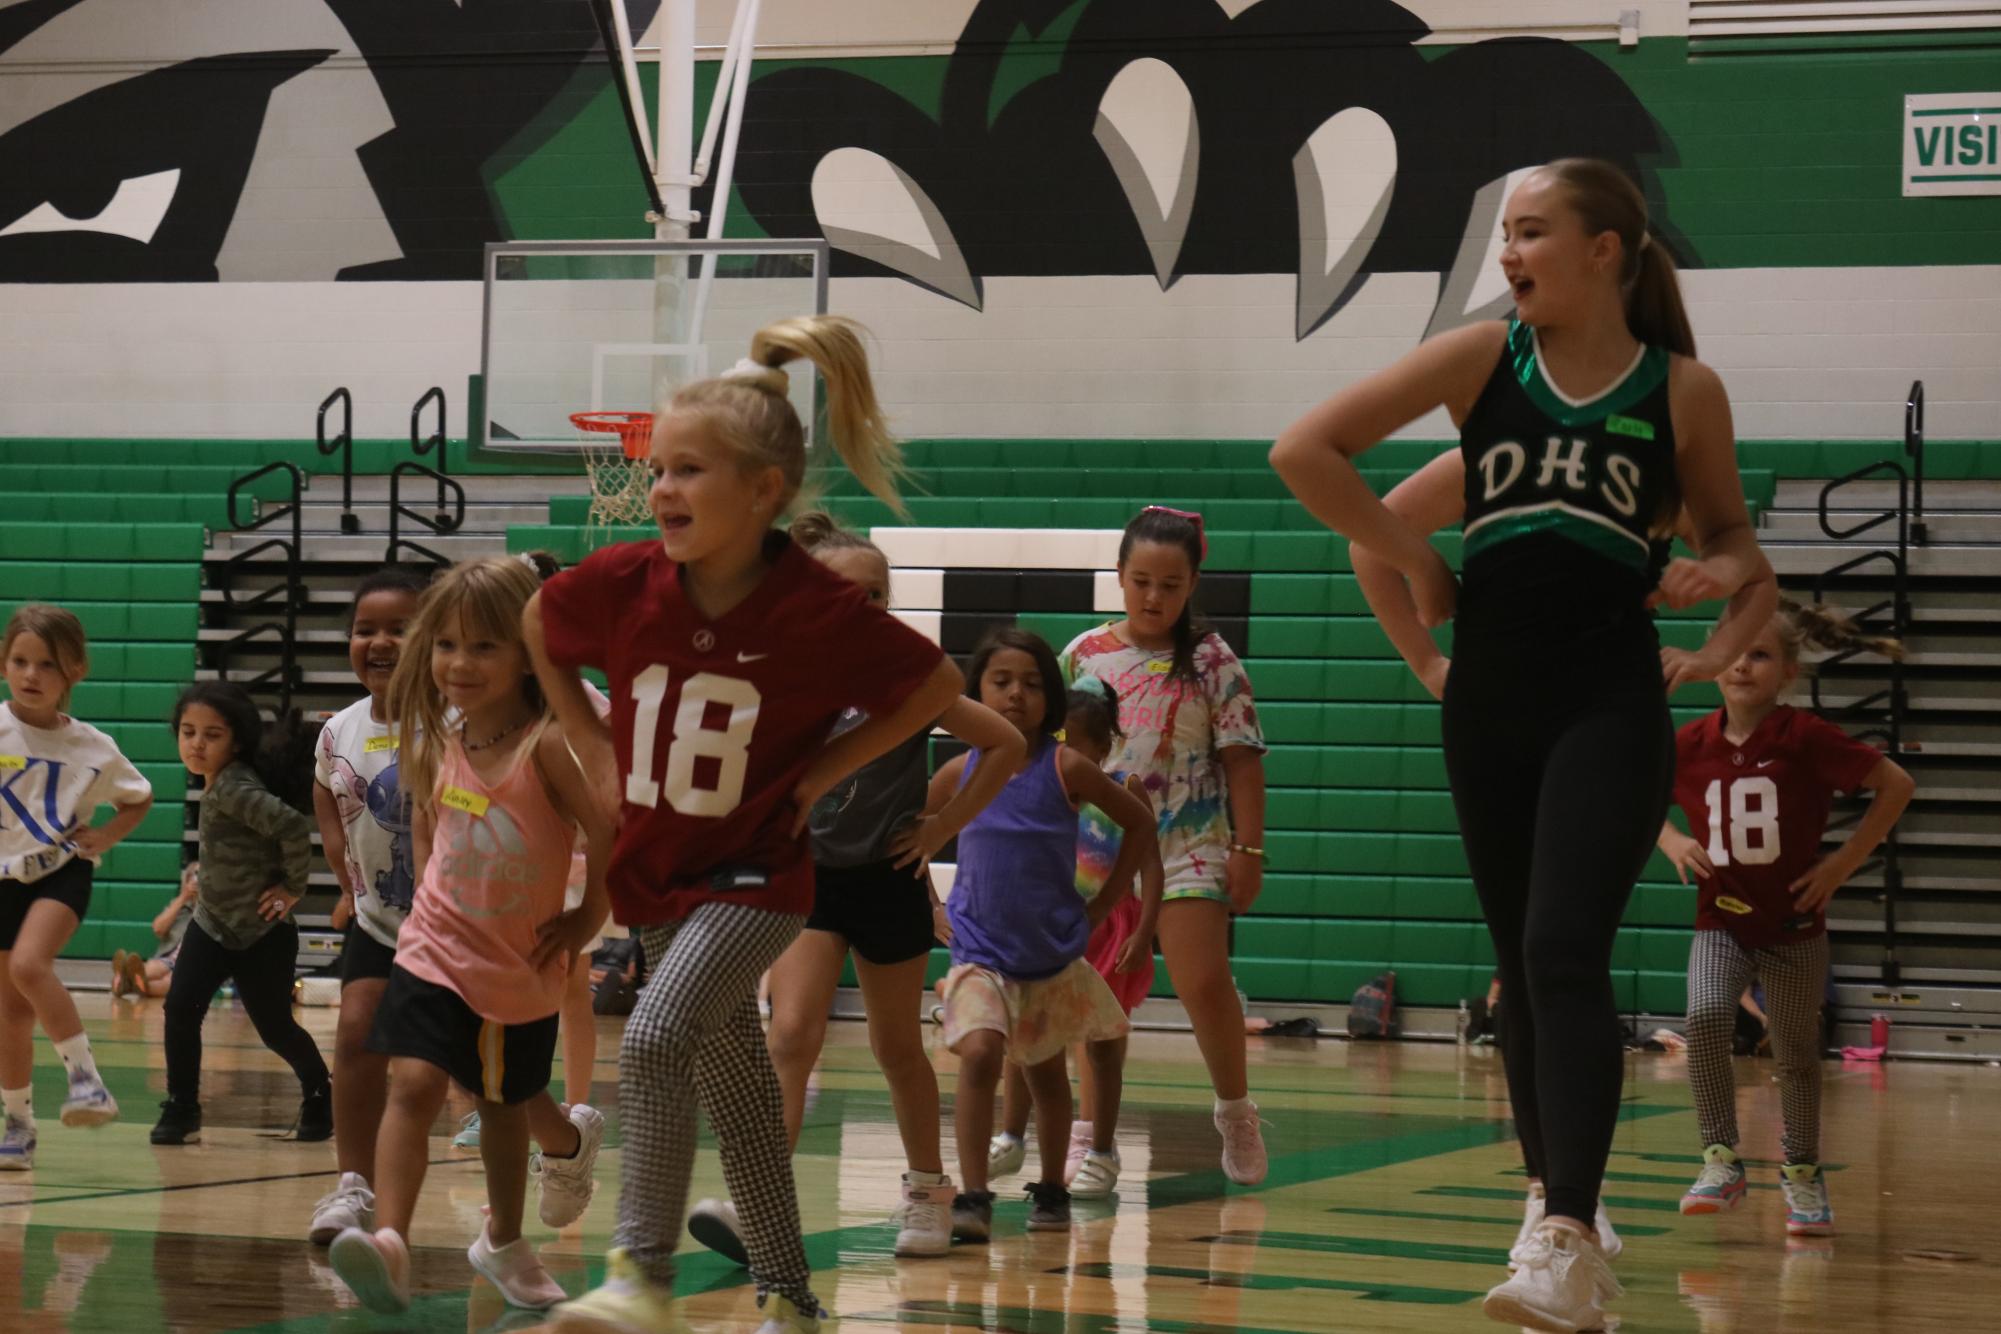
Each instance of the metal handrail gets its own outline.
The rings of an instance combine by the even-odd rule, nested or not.
[[[436,468],[427,470],[438,479],[437,506],[441,513],[446,505],[446,484],[449,480],[448,471],[446,426],[447,412],[446,397],[441,387],[433,386],[414,403],[410,416],[410,442],[413,457],[420,458],[435,451],[437,458]],[[435,403],[436,413],[434,428],[426,435],[420,435],[420,424],[425,407]]]
[[[1913,382],[1906,402],[1905,421],[1905,455],[1912,460],[1912,507],[1910,540],[1920,546],[1928,544],[1928,530],[1924,517],[1923,498],[1925,389],[1922,380]]]
[[[1889,566],[1891,594],[1853,617],[1859,623],[1888,611],[1890,635],[1900,640],[1907,638],[1910,621],[1908,547],[1923,525],[1913,523],[1912,478],[1896,460],[1880,460],[1824,484],[1818,499],[1818,522],[1824,535],[1841,542],[1894,523],[1895,549],[1879,548],[1861,553],[1814,576],[1813,601],[1824,602],[1827,585],[1876,561]],[[1893,657],[1887,659],[1889,685],[1834,711],[1851,718],[1866,718],[1878,724],[1858,736],[1879,736],[1886,742],[1885,754],[1894,761],[1902,756],[1901,731],[1908,704],[1902,661]],[[1894,825],[1878,848],[1882,864],[1884,913],[1882,975],[1886,988],[1900,985],[1900,963],[1897,956],[1897,904],[1902,892],[1899,837]],[[1896,483],[1896,507],[1848,527],[1837,529],[1830,519],[1830,499],[1842,486],[1876,475],[1894,476]],[[1922,463],[1922,383],[1913,385],[1913,398],[1907,405],[1907,452]],[[1819,664],[1822,671],[1870,651],[1856,646],[1832,655]],[[1821,671],[1816,671],[1810,682],[1814,711],[1828,713],[1821,696]]]
[[[341,453],[342,503],[340,531],[345,534],[360,533],[360,520],[353,510],[353,471],[352,396],[346,387],[337,387],[319,406],[316,425],[316,442],[320,455],[329,456],[336,452]],[[341,431],[330,441],[326,433],[327,413],[336,402],[341,404],[343,414]]]
[[[273,537],[232,555],[222,566],[222,591],[225,605],[240,610],[282,601],[282,619],[255,626],[217,646],[216,670],[222,679],[228,679],[228,652],[268,626],[281,634],[278,666],[242,681],[253,689],[277,681],[280,716],[289,710],[298,675],[296,652],[297,614],[304,596],[301,578],[303,472],[296,464],[279,459],[238,477],[231,483],[226,495],[226,513],[233,531],[253,532],[284,519],[289,519],[289,537]],[[253,559],[272,549],[284,553],[283,583],[241,601],[233,596],[233,576]],[[238,498],[244,488],[273,473],[283,473],[290,481],[289,500],[268,513],[254,514],[248,521],[238,518]]]
[[[401,536],[401,521],[407,518],[429,532],[447,534],[457,532],[464,522],[466,494],[462,485],[439,470],[408,459],[393,466],[390,475],[389,539],[384,558],[385,564],[395,564],[399,550],[408,550],[439,565],[451,565],[450,559],[430,548]],[[401,502],[401,481],[405,476],[434,478],[438,483],[439,509],[429,516]],[[451,493],[455,508],[450,514],[443,510],[447,490]]]

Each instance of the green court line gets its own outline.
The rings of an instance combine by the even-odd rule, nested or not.
[[[1284,1232],[1266,1230],[1259,1232],[1233,1232],[1194,1238],[1194,1241],[1272,1249],[1417,1261],[1474,1264],[1489,1268],[1505,1263],[1508,1249],[1443,1242],[1409,1242],[1378,1238]]]
[[[1489,1225],[1513,1229],[1519,1226],[1520,1218],[1512,1216],[1478,1216],[1420,1211],[1342,1206],[1331,1206],[1326,1212],[1347,1215],[1462,1224]],[[1628,1224],[1622,1222],[1619,1229],[1622,1236],[1651,1236],[1666,1235],[1671,1229],[1646,1225]]]
[[[1684,1175],[1670,1175],[1612,1171],[1608,1170],[1604,1175],[1604,1181],[1625,1184],[1639,1184],[1681,1186],[1689,1179]],[[1526,1175],[1525,1168],[1517,1167],[1506,1170],[1502,1175],[1522,1177]],[[1754,1188],[1777,1189],[1776,1185],[1769,1186],[1754,1182],[1749,1184]]]
[[[1522,1198],[1522,1191],[1497,1188],[1462,1186],[1439,1186],[1420,1189],[1416,1194],[1452,1198],[1505,1200],[1518,1203]],[[1601,1196],[1601,1202],[1608,1207],[1679,1213],[1679,1200],[1664,1200],[1652,1198]]]
[[[1072,1314],[1062,1310],[993,1306],[977,1303],[915,1301],[900,1304],[893,1311],[879,1311],[841,1317],[841,1323],[885,1324],[900,1327],[914,1325],[978,1329],[994,1334],[1135,1334],[1138,1330],[1150,1334],[1297,1334],[1293,1331],[1237,1325],[1222,1326],[1209,1323],[1091,1313]]]
[[[1613,1155],[1634,1158],[1644,1162],[1671,1163],[1701,1166],[1706,1160],[1700,1155],[1644,1152],[1614,1149]],[[1776,1170],[1784,1165],[1784,1161],[1740,1156],[1739,1161],[1747,1167],[1767,1167]],[[1824,1172],[1839,1172],[1849,1169],[1847,1164],[1822,1162],[1820,1166]]]
[[[1320,1290],[1359,1294],[1359,1300],[1438,1305],[1459,1305],[1482,1295],[1481,1291],[1452,1289],[1245,1272],[1217,1271],[1182,1267],[1117,1265],[1106,1263],[1090,1263],[1073,1266],[1068,1272],[1074,1276],[1104,1279],[1119,1277],[1187,1279],[1207,1286],[1256,1291]]]

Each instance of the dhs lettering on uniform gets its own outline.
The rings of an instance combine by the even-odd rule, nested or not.
[[[1538,494],[1561,493],[1581,494],[1592,488],[1593,442],[1583,437],[1547,436],[1532,485],[1524,490]],[[1502,439],[1478,456],[1477,466],[1483,479],[1483,502],[1492,503],[1511,493],[1527,473],[1528,451],[1517,441]],[[1638,510],[1637,488],[1643,473],[1637,461],[1615,450],[1601,450],[1603,476],[1595,490],[1616,513],[1630,519]]]

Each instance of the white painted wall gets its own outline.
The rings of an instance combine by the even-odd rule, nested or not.
[[[903,433],[919,437],[1023,436],[1268,438],[1318,398],[1394,359],[1419,339],[1437,289],[1435,274],[1372,277],[1353,304],[1302,343],[1293,341],[1294,278],[1189,275],[1164,293],[1151,277],[989,279],[983,313],[888,278],[835,280],[832,308],[862,319],[877,335],[881,391]],[[472,283],[228,283],[0,286],[0,435],[286,437],[309,433],[314,406],[337,383],[354,391],[357,435],[392,438],[406,432],[409,405],[433,383],[448,390],[453,434],[464,433],[464,378],[478,367],[480,288]],[[1682,275],[1702,355],[1725,376],[1742,438],[1887,438],[1901,431],[1901,403],[1912,378],[1927,381],[1930,434],[1936,438],[2001,438],[2001,267],[1697,270]],[[1409,434],[1437,439],[1450,433],[1443,420],[1418,422]]]

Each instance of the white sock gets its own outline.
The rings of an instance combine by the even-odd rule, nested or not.
[[[97,1073],[86,1033],[80,1032],[70,1038],[54,1044],[56,1051],[61,1058],[72,1082],[81,1077],[96,1077]]]
[[[1094,1122],[1087,1120],[1073,1120],[1072,1137],[1088,1139],[1094,1137]]]
[[[1255,1114],[1255,1105],[1247,1095],[1240,1098],[1226,1100],[1219,1098],[1215,1100],[1215,1115],[1225,1117]]]
[[[35,1123],[32,1107],[32,1086],[15,1089],[0,1089],[0,1101],[4,1101],[4,1112],[7,1117],[23,1121],[31,1126]]]
[[[997,1138],[1010,1144],[1019,1144],[1024,1142],[1022,1137],[1003,1130],[999,1134]]]
[[[934,1173],[911,1170],[906,1173],[906,1178],[910,1185],[921,1188],[941,1186],[949,1184],[950,1177],[942,1173]]]

